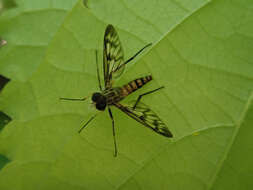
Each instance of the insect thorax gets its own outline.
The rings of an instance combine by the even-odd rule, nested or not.
[[[102,92],[102,93],[106,98],[107,105],[113,105],[111,104],[116,103],[118,102],[124,98],[121,94],[121,88],[117,87],[109,89],[107,89]]]

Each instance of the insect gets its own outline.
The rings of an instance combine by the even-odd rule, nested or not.
[[[152,80],[152,76],[150,75],[133,80],[126,84],[121,87],[113,87],[112,80],[122,75],[123,72],[126,65],[131,61],[146,48],[152,44],[148,44],[140,50],[128,60],[124,61],[123,56],[123,50],[120,42],[119,37],[115,29],[112,25],[107,25],[104,36],[103,62],[104,85],[102,88],[99,69],[98,64],[97,51],[95,51],[96,55],[96,62],[98,82],[100,92],[96,92],[92,94],[91,99],[97,110],[103,111],[107,108],[110,117],[112,121],[112,125],[114,145],[114,156],[116,157],[118,152],[117,147],[116,139],[114,122],[114,118],[111,109],[111,105],[116,107],[135,120],[139,122],[144,126],[151,129],[157,133],[162,135],[166,137],[173,137],[172,133],[171,133],[167,127],[162,121],[147,105],[140,103],[141,98],[146,95],[153,93],[165,87],[163,86],[158,88],[147,92],[143,94],[139,95],[138,99],[131,106],[123,105],[119,102],[135,91],[141,88],[146,84]],[[93,115],[79,131],[79,133],[97,116]],[[63,100],[84,101],[89,97],[79,99],[67,98],[59,98]]]

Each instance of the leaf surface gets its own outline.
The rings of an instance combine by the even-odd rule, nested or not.
[[[116,189],[198,189],[222,189],[229,186],[228,181],[231,172],[225,168],[232,162],[234,168],[239,168],[240,152],[236,151],[238,146],[244,146],[245,150],[251,149],[251,144],[246,141],[252,135],[243,131],[246,127],[252,125],[251,114],[253,79],[252,71],[253,29],[253,8],[248,0],[178,1],[119,1],[113,0],[109,1],[95,0],[76,3],[59,25],[53,25],[54,29],[48,34],[53,34],[43,46],[44,51],[39,62],[26,61],[33,73],[19,72],[25,80],[13,80],[7,84],[0,96],[0,107],[14,119],[2,131],[0,137],[0,153],[11,161],[0,172],[0,188],[5,189]],[[104,29],[109,22],[115,26],[122,42],[126,59],[151,41],[154,45],[128,66],[124,76],[115,82],[115,86],[121,85],[141,76],[152,74],[154,81],[127,98],[123,103],[136,99],[139,94],[163,85],[167,87],[155,94],[143,98],[143,102],[151,107],[167,125],[174,135],[174,139],[168,139],[158,135],[132,120],[115,108],[112,109],[115,121],[119,151],[118,157],[114,159],[111,121],[107,112],[100,113],[93,122],[86,127],[80,135],[77,132],[88,119],[97,112],[90,106],[90,102],[74,102],[60,101],[59,97],[82,98],[98,90],[95,59],[95,50],[98,49],[100,69],[102,66],[102,48]],[[250,175],[252,164],[250,168],[241,170],[244,180],[238,175],[233,175],[241,182],[232,187],[238,190],[241,183],[245,183],[245,187],[251,187]],[[40,40],[44,39],[42,33],[36,37],[30,32],[29,37],[31,43],[40,44]],[[243,151],[246,157],[245,164],[252,159],[252,151]],[[14,66],[25,60],[13,56]],[[5,59],[9,59],[8,50],[2,48],[0,55],[6,54]],[[33,46],[28,52],[32,56],[37,57]],[[16,78],[10,72],[6,70],[7,75]],[[244,139],[245,135],[249,135],[242,143],[236,144]],[[16,184],[13,183],[13,178],[17,178]],[[45,18],[50,16],[45,12]],[[12,34],[13,39],[18,36]]]

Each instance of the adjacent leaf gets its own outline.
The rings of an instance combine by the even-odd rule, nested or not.
[[[16,7],[16,3],[15,0],[0,0],[0,11],[1,13],[2,9],[8,9]]]
[[[0,132],[4,127],[4,126],[8,124],[11,120],[11,118],[7,115],[4,113],[0,111]]]
[[[0,172],[2,168],[9,162],[11,161],[7,159],[9,158],[7,158],[3,155],[0,154]]]
[[[6,84],[11,80],[7,78],[2,76],[1,74],[0,77],[0,92]]]
[[[19,81],[25,81],[29,78],[42,62],[48,45],[66,15],[68,10],[70,10],[77,1],[78,0],[58,1],[51,0],[35,1],[23,0],[9,1],[4,0],[4,5],[12,8],[2,12],[0,18],[0,36],[8,42],[7,46],[1,48],[0,59],[0,74]]]

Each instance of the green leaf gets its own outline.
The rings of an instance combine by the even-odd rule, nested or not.
[[[253,130],[252,126],[253,122],[253,108],[252,95],[249,102],[249,103],[246,107],[245,111],[245,115],[242,119],[238,121],[238,125],[236,127],[237,133],[233,136],[233,140],[231,145],[230,150],[227,155],[224,159],[223,163],[220,167],[220,169],[216,176],[216,180],[214,182],[212,189],[218,190],[229,189],[233,190],[236,189],[251,189],[253,186],[252,177],[253,179],[253,165],[252,161],[253,157],[252,152],[253,145],[252,138]]]
[[[0,74],[4,75],[10,78],[24,82],[28,79],[43,61],[48,44],[54,36],[55,33],[61,24],[68,11],[73,7],[73,5],[77,0],[60,1],[44,0],[39,2],[26,0],[16,0],[15,3],[12,1],[4,1],[4,5],[13,7],[1,13],[0,22],[0,37],[7,41],[7,45],[1,48],[0,61]]]
[[[225,169],[232,162],[237,169],[243,160],[239,151],[235,151],[237,140],[243,140],[246,134],[240,134],[243,127],[252,125],[251,114],[253,79],[252,73],[253,27],[253,11],[249,0],[215,0],[211,2],[198,0],[190,1],[116,1],[86,0],[84,6],[81,0],[68,13],[61,25],[53,26],[56,32],[44,46],[44,54],[40,56],[40,61],[34,64],[28,57],[28,68],[33,67],[33,71],[29,75],[19,72],[25,80],[12,80],[4,89],[0,96],[0,108],[14,119],[0,133],[0,153],[11,160],[0,172],[0,189],[119,189],[123,190],[134,189],[213,189],[227,187],[230,172]],[[82,98],[98,90],[95,59],[95,49],[99,49],[99,64],[102,69],[102,50],[104,29],[108,23],[114,24],[118,32],[124,49],[126,59],[148,43],[153,42],[153,47],[146,51],[128,66],[124,76],[115,81],[115,85],[121,85],[140,76],[152,73],[154,81],[127,98],[123,103],[136,99],[139,94],[163,85],[165,89],[143,99],[163,120],[174,134],[174,139],[168,139],[154,133],[115,108],[112,109],[115,120],[119,153],[117,158],[113,158],[113,145],[111,121],[107,112],[101,112],[80,134],[76,133],[90,117],[97,112],[90,107],[90,102],[74,102],[60,101],[59,97]],[[252,166],[247,170],[242,170],[245,187],[250,187]],[[36,44],[42,35],[33,36],[30,32],[30,42]],[[13,57],[16,66],[26,59]],[[35,48],[29,48],[30,56],[36,57]],[[244,155],[252,158],[252,151],[244,151]],[[251,145],[245,142],[238,144],[250,149]],[[0,50],[9,60],[5,47]],[[14,78],[11,68],[6,73]],[[27,68],[20,64],[20,70]],[[13,39],[18,37],[10,34]],[[26,51],[21,48],[19,52]]]

